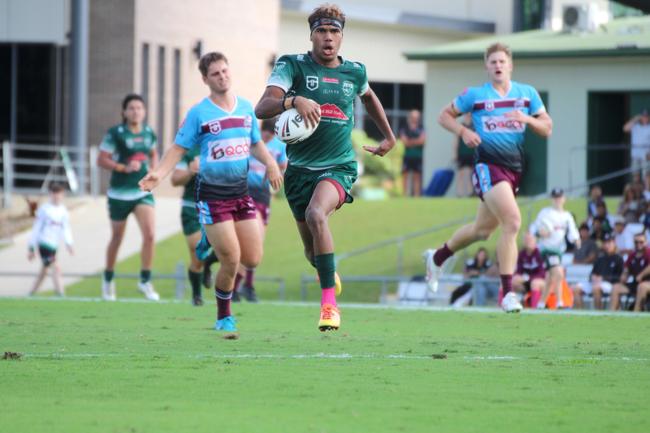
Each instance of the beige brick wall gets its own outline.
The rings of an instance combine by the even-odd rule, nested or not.
[[[149,76],[148,122],[163,139],[165,149],[172,143],[178,125],[174,124],[173,101],[174,63],[174,50],[180,50],[181,59],[180,66],[180,121],[190,108],[208,94],[197,67],[198,61],[192,50],[198,40],[202,40],[203,52],[221,51],[229,58],[235,92],[255,104],[264,90],[266,80],[271,69],[270,60],[277,52],[280,5],[279,0],[187,0],[182,2],[177,0],[92,0],[90,28],[89,141],[90,145],[99,143],[104,132],[120,120],[120,100],[129,92],[142,92],[142,44],[149,44]],[[164,129],[159,131],[158,101],[159,49],[165,47]],[[177,194],[179,189],[173,189],[167,181],[160,189],[160,194]]]
[[[181,121],[186,111],[208,94],[207,88],[203,83],[197,67],[198,61],[191,49],[199,39],[203,42],[203,53],[211,51],[221,51],[228,57],[233,75],[233,84],[235,91],[255,104],[263,92],[270,69],[269,63],[277,48],[279,20],[279,0],[241,0],[235,1],[189,0],[182,2],[175,0],[136,0],[134,49],[136,54],[133,76],[137,91],[141,89],[141,45],[148,42],[151,46],[149,85],[149,120],[154,127],[160,124],[157,117],[158,51],[159,46],[166,46],[166,73],[165,130],[162,134],[165,138],[165,146],[170,146],[178,125],[173,125],[173,88],[173,49],[181,49]]]
[[[134,56],[133,49],[134,25],[134,5],[133,0],[115,0],[107,1],[95,0],[90,2],[89,35],[90,33],[89,49],[88,116],[88,142],[89,146],[98,145],[108,128],[121,121],[121,102],[125,94],[133,91]],[[101,169],[102,184],[106,186],[109,173]]]

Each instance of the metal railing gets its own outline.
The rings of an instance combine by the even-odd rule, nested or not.
[[[159,274],[153,271],[152,281],[163,280],[170,280],[175,281],[174,291],[176,300],[185,298],[185,293],[187,286],[187,269],[184,263],[180,262],[176,266],[174,274]],[[278,299],[282,301],[286,300],[286,283],[285,278],[256,275],[255,280],[261,282],[273,283],[277,285]],[[102,272],[89,273],[77,272],[69,272],[63,271],[61,275],[65,278],[94,279],[99,279],[104,277]],[[38,272],[13,271],[0,271],[0,277],[12,277],[37,278]],[[140,275],[136,273],[116,273],[113,279],[139,279]]]
[[[341,276],[342,283],[379,283],[379,304],[388,304],[388,302],[391,284],[410,283],[415,283],[419,282],[424,284],[424,281],[414,281],[412,277],[408,276],[382,275],[358,275],[354,276]],[[467,278],[461,273],[440,275],[438,282],[442,284],[452,284],[461,285],[467,282],[477,284],[484,283],[501,285],[501,278],[484,276]],[[427,304],[431,303],[442,302],[447,303],[452,292],[445,290],[439,290],[434,293],[427,288],[422,297],[408,297],[397,299],[401,302],[422,302]],[[300,282],[300,287],[301,301],[308,301],[308,288],[310,284],[316,284],[316,281],[312,275],[302,274]],[[573,284],[585,282],[586,281],[583,277],[568,276],[564,277],[568,284]]]
[[[465,224],[469,222],[472,218],[466,216],[462,218],[409,233],[370,244],[366,246],[336,255],[335,260],[338,267],[341,261],[354,257],[361,256],[382,248],[397,245],[397,250],[396,268],[399,276],[403,275],[404,267],[404,242],[408,240],[434,234],[440,231]],[[565,189],[565,193],[569,194],[573,192],[588,189],[591,185],[633,173],[636,168],[629,167],[590,179],[579,185],[571,186]],[[540,201],[548,199],[548,193],[544,192],[523,200],[519,205],[522,210],[522,215],[524,210],[527,217],[527,226],[533,221],[533,215],[534,205]],[[644,170],[650,170],[650,162],[641,168]]]
[[[3,208],[11,207],[11,201],[13,193],[26,194],[42,194],[46,192],[48,183],[53,181],[67,183],[74,194],[81,195],[89,193],[93,196],[97,196],[99,192],[99,170],[96,164],[98,153],[98,148],[94,146],[81,150],[75,147],[55,145],[16,143],[6,141],[2,142],[2,172]],[[29,181],[41,186],[38,187],[19,185]],[[78,176],[81,169],[88,169],[88,176]],[[81,185],[77,184],[77,177],[87,180]],[[19,153],[31,153],[31,157],[22,157]]]
[[[591,144],[593,145],[581,146],[573,146],[569,148],[568,189],[574,189],[573,186],[574,181],[573,177],[574,173],[573,166],[574,168],[575,153],[579,151],[583,152],[587,155],[591,152],[612,152],[619,153],[621,158],[624,160],[629,157],[632,146],[625,144]],[[650,145],[644,146],[635,146],[635,148],[646,148],[649,153],[650,151]]]

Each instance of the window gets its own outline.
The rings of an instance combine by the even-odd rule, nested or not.
[[[547,9],[551,4],[547,5],[547,0],[523,0],[514,2],[515,11],[514,16],[514,32],[538,29],[541,29],[544,23],[546,16]]]
[[[385,83],[386,82],[370,82],[370,86],[381,102],[383,106],[392,129],[397,134],[399,130],[405,123],[406,116],[410,110],[415,109],[422,111],[423,107],[423,85],[419,84]],[[368,136],[377,140],[383,139],[383,136],[372,120],[367,118],[367,114],[364,108],[355,111],[357,117],[355,120],[357,127],[364,129]]]

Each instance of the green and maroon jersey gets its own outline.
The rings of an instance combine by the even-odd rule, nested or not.
[[[302,142],[286,146],[290,165],[309,168],[323,168],[355,161],[355,154],[352,147],[351,134],[354,124],[354,101],[357,95],[361,96],[367,92],[369,88],[365,65],[339,58],[341,62],[339,66],[331,68],[320,65],[312,59],[310,53],[294,55],[284,55],[278,59],[266,85],[282,88],[289,96],[302,96],[316,101],[321,107],[321,118],[319,126],[311,136]]]
[[[195,208],[195,194],[196,174],[187,183],[184,187],[182,198],[182,206]],[[184,154],[181,160],[176,166],[176,169],[189,171],[189,164],[196,158],[200,156],[200,146],[194,146]]]
[[[156,135],[148,125],[144,125],[139,133],[132,133],[125,124],[120,124],[109,129],[100,146],[100,150],[111,153],[114,161],[126,165],[132,160],[137,160],[141,162],[140,171],[128,173],[113,171],[111,177],[107,196],[114,199],[131,201],[137,200],[152,193],[140,190],[138,183],[148,172],[150,165],[151,152],[156,148]]]

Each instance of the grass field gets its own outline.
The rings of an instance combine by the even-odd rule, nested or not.
[[[330,219],[338,255],[370,244],[452,221],[473,219],[478,205],[478,199],[413,199],[406,198],[381,201],[369,201],[357,200],[351,205],[347,205]],[[301,274],[316,275],[304,258],[301,243],[286,201],[277,199],[272,205],[272,215],[265,247],[265,256],[258,271],[260,275],[285,278],[288,298],[299,299],[299,283]],[[365,255],[351,258],[340,263],[339,270],[342,275],[395,275],[397,271],[397,247],[387,246]],[[404,242],[404,275],[423,274],[421,255],[423,250],[439,244],[450,236],[455,227]],[[154,266],[156,273],[173,273],[178,262],[187,262],[187,247],[181,233],[157,244]],[[345,300],[349,302],[378,302],[380,290],[378,285],[358,284],[345,292]],[[100,284],[98,279],[87,279],[67,289],[68,294],[75,296],[97,296]],[[126,273],[137,273],[139,269],[139,255],[135,254],[117,265],[116,271]],[[134,281],[118,281],[118,295],[122,297],[140,297],[136,290]],[[523,225],[529,224],[529,214],[533,219],[542,207],[550,205],[548,200],[544,200],[531,207],[522,207]],[[585,218],[586,203],[583,198],[568,203],[567,208],[575,214],[579,222]],[[257,288],[263,299],[277,299],[277,286],[270,283],[265,284],[260,282]],[[155,285],[164,297],[173,297],[174,290],[172,282],[159,280]],[[495,233],[489,241],[473,245],[466,253],[471,254],[483,244],[493,251],[499,233]],[[315,283],[311,286],[310,299],[317,300],[318,288]],[[98,254],[103,254],[103,244],[98,249]]]
[[[323,432],[650,432],[648,409],[650,374],[650,316],[586,316],[562,314],[534,314],[508,315],[498,312],[467,312],[344,307],[342,328],[338,333],[320,334],[316,329],[317,307],[273,304],[237,305],[234,310],[240,324],[240,339],[227,341],[212,329],[214,307],[193,308],[186,304],[116,303],[34,300],[0,300],[0,350],[22,353],[19,360],[0,360],[0,430],[4,432],[140,432]]]

